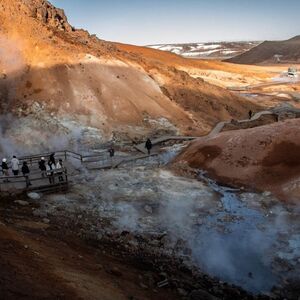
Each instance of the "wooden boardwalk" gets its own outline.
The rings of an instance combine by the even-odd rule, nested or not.
[[[89,170],[93,170],[110,169],[116,168],[123,164],[125,164],[129,162],[135,161],[151,157],[157,156],[158,154],[157,152],[153,152],[153,153],[149,155],[147,154],[142,154],[131,156],[125,158],[119,159],[115,158],[111,161],[107,161],[103,164],[101,164],[94,166],[87,166],[88,171]]]
[[[204,136],[197,137],[187,136],[165,136],[157,138],[152,140],[152,145],[157,145],[167,141],[174,140],[184,141],[193,140],[199,138],[204,138],[206,139],[211,138],[222,132],[225,126],[231,124],[232,120],[228,121],[224,121],[217,123],[215,127],[212,129],[210,133]],[[300,110],[292,108],[277,108],[279,109],[261,111],[254,114],[251,119],[249,119],[235,120],[236,124],[245,124],[253,122],[260,119],[262,116],[271,115],[280,115],[280,114],[288,111],[290,112],[299,113],[300,115]],[[135,146],[134,147],[139,151],[145,154],[147,153],[147,149],[145,147],[145,143],[142,143]]]
[[[192,140],[197,138],[199,137],[181,136],[164,136],[162,137],[161,137],[151,140],[153,146],[160,144],[164,142],[172,140],[177,141],[185,141]],[[146,154],[148,153],[147,149],[145,147],[145,143],[140,143],[142,144],[135,145],[134,148],[143,153]]]
[[[0,190],[1,194],[9,193],[24,192],[24,191],[29,192],[43,192],[43,193],[56,191],[64,191],[68,189],[69,180],[66,168],[65,170],[57,170],[57,172],[51,176],[42,177],[41,172],[35,172],[31,173],[27,180],[25,176],[16,176],[0,177]],[[49,183],[51,178],[51,181],[54,183]],[[62,179],[61,181],[58,179]]]
[[[291,80],[289,81],[285,80],[279,81],[273,81],[251,85],[236,87],[228,87],[227,89],[231,91],[249,91],[257,89],[262,88],[273,86],[282,85],[291,85],[295,84],[300,83],[300,80],[296,79],[295,80]]]

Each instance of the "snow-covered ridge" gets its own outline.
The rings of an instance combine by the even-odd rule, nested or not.
[[[150,45],[146,47],[164,51],[168,51],[185,57],[202,58],[230,58],[243,53],[258,45],[261,42],[253,41],[248,41],[244,42],[229,42],[207,43],[198,43],[176,44],[166,44]]]

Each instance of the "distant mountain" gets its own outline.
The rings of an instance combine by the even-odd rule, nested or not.
[[[275,63],[300,63],[300,35],[285,41],[266,41],[255,47],[247,52],[233,58],[226,60],[233,63],[244,64]]]
[[[198,43],[176,44],[165,44],[151,45],[147,46],[147,47],[164,51],[168,51],[185,57],[196,58],[204,58],[225,59],[230,58],[243,53],[251,49],[259,44],[261,42],[253,41],[248,41],[246,42],[229,42],[207,43]]]

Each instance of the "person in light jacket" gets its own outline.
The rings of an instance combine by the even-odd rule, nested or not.
[[[64,166],[62,159],[59,159],[59,160],[56,165],[57,174],[59,175],[59,182],[63,182],[64,180],[62,174],[63,176]]]
[[[50,184],[54,184],[55,183],[54,172],[56,168],[55,164],[50,160],[49,159],[47,166],[46,165],[47,175],[49,179]]]
[[[13,156],[12,160],[11,161],[12,171],[14,176],[18,176],[19,174],[19,160],[15,157],[17,156]]]

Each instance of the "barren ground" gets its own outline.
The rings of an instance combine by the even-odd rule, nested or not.
[[[166,144],[166,154],[123,165],[120,169],[89,172],[84,166],[68,162],[71,171],[76,169],[69,192],[41,196],[40,200],[33,200],[24,195],[19,197],[14,194],[0,200],[0,299],[180,299],[189,300],[278,299],[299,300],[299,209],[297,205],[278,201],[288,196],[299,201],[299,120],[292,120],[267,127],[227,132],[209,141],[195,141],[180,157],[198,170],[184,169],[181,177],[173,173],[166,165],[182,148]],[[0,5],[0,152],[3,156],[33,154],[48,151],[68,149],[89,153],[94,150],[105,149],[114,141],[124,156],[133,154],[132,145],[144,140],[146,136],[179,135],[199,136],[208,133],[219,121],[247,118],[249,110],[258,111],[284,103],[299,107],[299,82],[285,82],[279,85],[263,85],[286,77],[287,65],[258,66],[238,65],[218,61],[185,59],[173,54],[136,46],[105,42],[83,30],[73,30],[63,13],[42,0],[3,0]],[[198,169],[207,169],[225,184],[235,183],[252,188],[233,190],[220,186]]]

